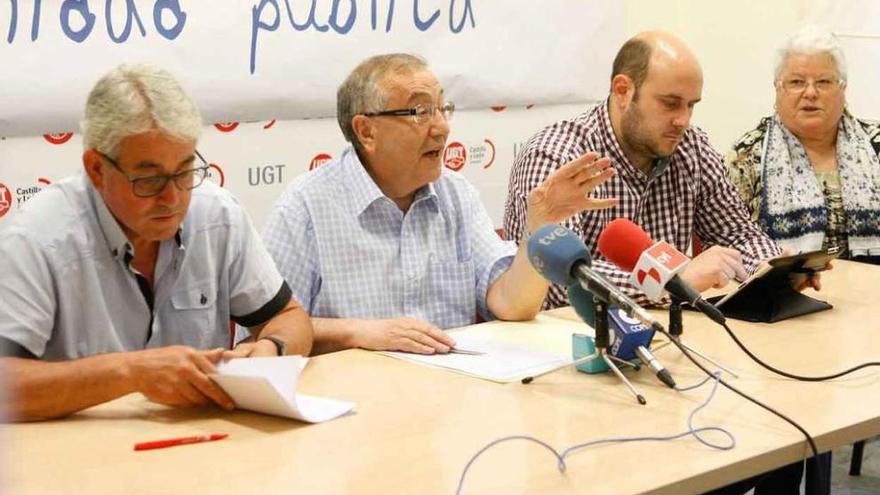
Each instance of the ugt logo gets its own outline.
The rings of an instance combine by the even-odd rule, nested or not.
[[[459,142],[450,142],[447,146],[443,154],[443,162],[446,167],[454,171],[460,171],[464,166],[467,159],[467,154],[465,146]]]
[[[218,164],[214,163],[210,163],[208,173],[208,179],[213,181],[219,185],[220,187],[224,187],[225,181],[225,175],[222,169]]]
[[[68,132],[62,133],[54,133],[44,134],[43,138],[48,142],[55,145],[60,145],[65,143],[69,141],[72,137],[74,133]]]
[[[332,159],[332,156],[326,153],[318,153],[311,161],[308,170],[310,171],[315,169],[328,162]]]
[[[10,209],[12,205],[12,198],[10,190],[2,183],[0,183],[0,218],[2,218]]]

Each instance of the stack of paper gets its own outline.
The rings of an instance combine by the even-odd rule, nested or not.
[[[352,411],[356,403],[295,393],[298,379],[309,359],[298,356],[283,356],[234,359],[217,365],[218,373],[210,376],[233,400],[238,408],[314,423],[330,420]]]
[[[469,335],[455,332],[456,348],[481,352],[481,355],[451,353],[447,354],[424,355],[399,352],[385,352],[384,354],[401,359],[449,369],[473,376],[499,382],[511,382],[549,370],[571,361],[561,354],[521,346],[503,341],[488,335]]]

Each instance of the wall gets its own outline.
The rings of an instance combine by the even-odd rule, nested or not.
[[[596,9],[597,15],[606,15],[609,35],[598,36],[576,56],[570,56],[578,49],[548,50],[547,58],[561,64],[576,81],[606,81],[610,72],[609,58],[625,38],[645,29],[664,29],[679,35],[694,49],[704,68],[703,100],[696,108],[693,122],[707,131],[715,147],[724,153],[734,140],[773,110],[772,70],[774,51],[782,39],[805,21],[819,22],[839,32],[850,61],[849,102],[857,116],[880,118],[880,99],[874,98],[872,89],[880,86],[880,71],[875,70],[880,30],[875,20],[880,17],[880,2],[873,0],[851,0],[844,2],[825,0],[724,1],[720,0],[624,0],[621,14],[606,1],[553,0],[552,30],[560,32],[558,39],[541,41],[547,46],[568,39],[560,30],[584,29],[597,21],[573,22],[557,13],[566,9]],[[208,125],[199,147],[215,165],[213,179],[219,181],[221,170],[226,186],[243,201],[259,226],[275,198],[291,179],[339,153],[345,145],[333,119],[277,120],[267,113],[264,120],[232,126]],[[455,116],[445,163],[457,168],[479,187],[492,219],[500,226],[509,170],[518,146],[544,124],[582,112],[595,96],[595,88],[578,94],[565,87],[566,74],[538,73],[546,81],[562,80],[560,87],[548,88],[556,92],[556,98],[533,105],[519,93],[513,102],[505,102],[505,94],[497,93],[500,106],[474,105]],[[78,170],[81,145],[78,135],[0,138],[0,225],[13,216],[16,209],[46,184]],[[459,95],[468,95],[458,74],[466,72],[472,81],[489,80],[498,68],[490,63],[458,67],[454,57],[442,60],[437,70],[447,87],[457,88]],[[511,35],[495,28],[479,47],[490,53],[503,53],[510,60]],[[18,37],[29,35],[23,6]],[[397,48],[393,31],[382,46],[389,51]],[[294,33],[279,31],[270,35],[290,40]],[[41,29],[43,39],[52,34],[47,20]],[[331,91],[336,84],[329,84],[322,91]],[[65,73],[50,75],[65,80]],[[46,132],[56,130],[49,121]],[[485,27],[485,16],[476,18]],[[548,25],[537,31],[547,33]],[[0,107],[0,123],[5,117]]]

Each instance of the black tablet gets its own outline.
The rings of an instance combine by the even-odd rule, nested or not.
[[[836,248],[828,250],[821,250],[770,259],[769,264],[774,268],[784,270],[791,273],[802,273],[809,274],[825,270],[828,262],[832,261],[838,257],[840,251]]]
[[[839,252],[836,248],[829,250],[820,250],[779,257],[768,260],[767,264],[762,264],[754,274],[742,283],[734,290],[719,299],[714,304],[722,310],[725,303],[739,293],[754,285],[763,285],[768,284],[773,286],[792,285],[792,277],[815,273],[826,269],[827,263],[838,257]]]

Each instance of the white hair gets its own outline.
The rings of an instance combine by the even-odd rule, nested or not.
[[[352,117],[364,113],[382,110],[386,104],[388,96],[380,85],[387,75],[394,73],[414,73],[428,68],[427,63],[423,58],[415,55],[402,53],[393,53],[370,57],[359,64],[339,87],[337,93],[337,120],[346,140],[351,143],[356,149],[360,149],[361,145],[352,126]]]
[[[200,111],[170,72],[151,65],[120,65],[105,75],[95,84],[88,97],[85,110],[85,117],[81,124],[85,149],[94,149],[111,156],[115,156],[119,143],[126,137],[155,130],[184,142],[196,142],[203,128]]]
[[[812,25],[806,25],[785,40],[777,52],[774,76],[777,81],[780,77],[783,67],[790,56],[797,54],[804,54],[809,55],[823,53],[827,53],[833,58],[836,68],[838,77],[845,82],[847,78],[846,60],[840,44],[836,36],[830,32]]]

